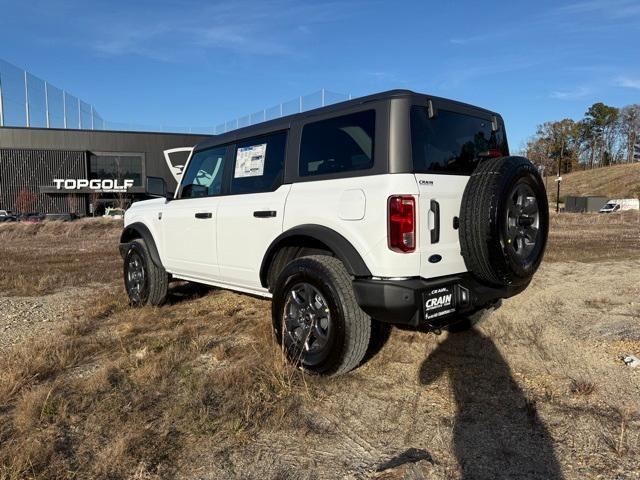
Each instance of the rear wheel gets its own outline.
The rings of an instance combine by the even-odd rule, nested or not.
[[[163,304],[166,299],[168,291],[169,276],[163,268],[155,265],[151,259],[148,249],[144,240],[140,239],[136,239],[130,243],[124,260],[124,281],[126,290],[132,306],[141,306],[148,305],[157,306]]]
[[[349,371],[358,366],[366,353],[371,333],[371,320],[360,308],[356,302],[351,283],[351,279],[340,261],[332,257],[315,255],[296,259],[289,263],[280,274],[275,284],[272,307],[272,320],[277,339],[289,360],[307,372],[328,375],[338,375]]]

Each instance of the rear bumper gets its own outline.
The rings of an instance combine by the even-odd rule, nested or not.
[[[417,326],[429,323],[425,318],[423,297],[425,293],[444,287],[452,287],[452,291],[455,298],[455,312],[438,318],[438,324],[445,324],[457,314],[471,313],[494,303],[498,300],[516,295],[525,289],[527,285],[515,287],[493,287],[480,283],[470,273],[464,273],[432,279],[415,278],[399,280],[379,279],[354,279],[353,286],[357,301],[361,308],[370,316],[376,320],[391,323]]]

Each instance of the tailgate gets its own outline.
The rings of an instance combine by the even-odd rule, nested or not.
[[[462,175],[424,174],[415,174],[416,180],[420,193],[418,210],[420,230],[418,234],[419,247],[421,254],[420,276],[424,278],[432,278],[459,273],[467,271],[464,261],[460,253],[460,245],[458,235],[459,231],[454,224],[454,219],[458,217],[463,193],[469,177]]]

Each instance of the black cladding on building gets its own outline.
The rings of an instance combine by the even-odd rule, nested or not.
[[[95,203],[98,209],[113,200],[118,195],[114,192],[88,187],[76,180],[117,180],[128,179],[134,185],[126,190],[126,200],[144,198],[144,184],[146,176],[157,176],[165,178],[169,191],[175,188],[176,180],[165,157],[165,150],[191,147],[208,136],[186,134],[31,128],[0,127],[0,210],[17,211],[16,199],[26,190],[30,193],[29,211],[44,213],[76,213],[80,215],[89,214],[91,203]],[[169,155],[172,165],[183,165],[189,152],[183,151]],[[59,180],[69,180],[66,185]]]

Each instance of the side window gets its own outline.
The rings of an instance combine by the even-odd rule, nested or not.
[[[362,112],[346,115],[308,124],[303,127],[301,142],[299,172],[300,176],[309,176],[368,169],[372,168],[374,160],[373,156],[374,148],[375,116],[375,110],[368,110]]]
[[[195,198],[219,195],[222,190],[224,162],[227,147],[218,147],[211,149],[195,152],[192,157],[183,176],[183,180],[181,184],[181,193],[180,198]]]
[[[273,191],[277,189],[282,180],[287,135],[286,131],[275,134],[244,140],[236,144],[235,161],[231,186],[231,194],[244,194]]]

